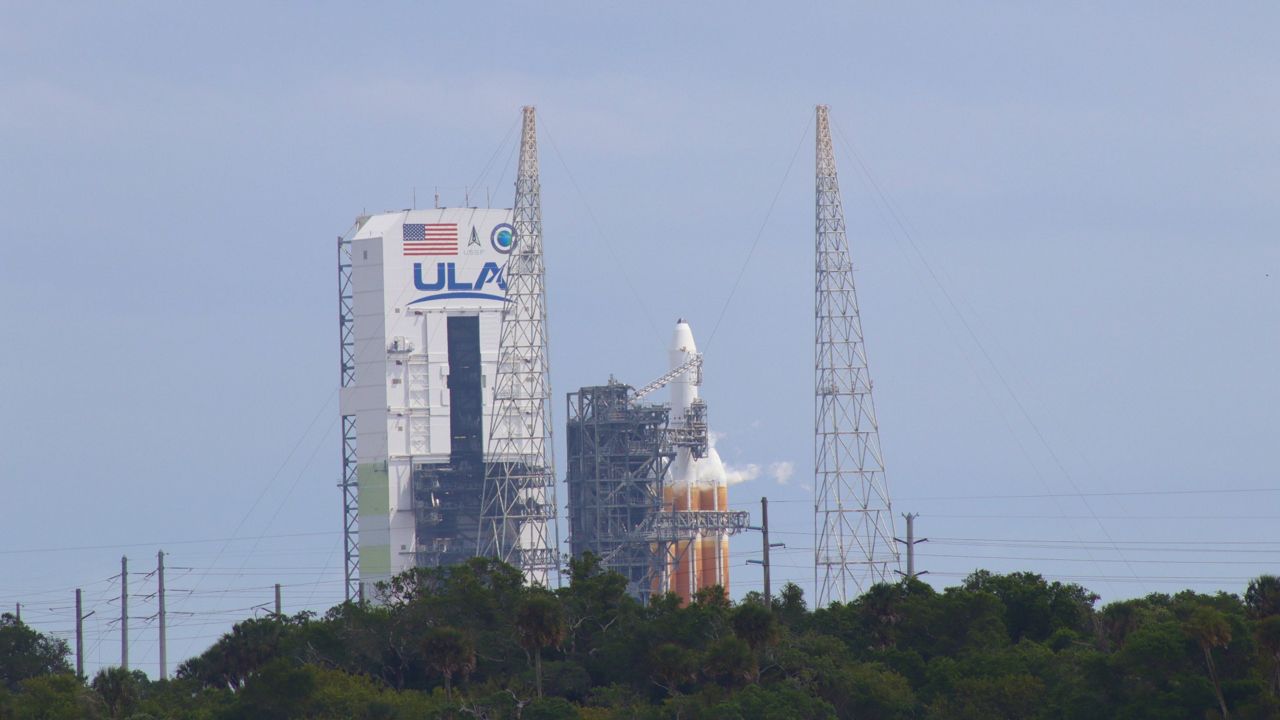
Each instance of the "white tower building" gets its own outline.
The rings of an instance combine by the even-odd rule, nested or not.
[[[418,565],[451,564],[476,555],[486,445],[498,351],[501,312],[508,299],[504,268],[515,241],[510,209],[442,208],[393,212],[359,218],[351,233],[339,240],[342,355],[343,480],[347,563],[348,598],[356,595],[360,588]]]

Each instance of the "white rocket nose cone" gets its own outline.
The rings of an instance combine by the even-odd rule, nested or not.
[[[697,351],[691,329],[688,323],[682,319],[677,322],[670,347],[673,358],[676,353],[691,354]]]
[[[673,425],[683,422],[682,414],[691,407],[692,402],[698,395],[694,372],[690,370],[681,374],[670,384],[671,402],[673,413]],[[682,319],[677,322],[669,351],[669,362],[672,369],[678,368],[696,354],[697,350],[689,324]]]

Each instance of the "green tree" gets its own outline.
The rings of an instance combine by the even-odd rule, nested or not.
[[[91,687],[101,697],[107,708],[109,717],[117,720],[131,715],[137,706],[149,681],[146,675],[140,671],[129,671],[119,667],[101,669],[91,682]]]
[[[72,674],[59,672],[29,678],[21,682],[20,691],[14,696],[12,720],[95,720],[101,717],[99,699]]]
[[[236,701],[227,714],[227,720],[290,720],[296,717],[306,717],[305,712],[317,687],[315,676],[306,668],[282,659],[277,659],[258,668],[237,693]]]
[[[748,720],[835,720],[837,716],[830,704],[788,683],[771,686],[750,685],[706,711],[690,716]]]
[[[1184,623],[1184,630],[1197,644],[1201,649],[1211,682],[1224,719],[1230,717],[1213,654],[1214,649],[1227,646],[1231,641],[1232,637],[1230,624],[1221,612],[1208,606],[1202,606],[1196,608]]]
[[[692,652],[674,643],[661,643],[652,651],[649,662],[653,682],[664,689],[671,696],[679,694],[681,686],[694,679],[697,668],[697,658]]]
[[[770,663],[770,650],[779,638],[779,628],[773,612],[758,603],[746,603],[734,609],[731,618],[731,623],[735,635],[748,646],[753,655],[754,681],[760,683],[760,677]]]
[[[1030,720],[1043,716],[1042,711],[1045,689],[1043,681],[1029,674],[1016,674],[991,677],[970,677],[957,680],[952,691],[931,706],[927,717],[942,720]]]
[[[1110,603],[1105,606],[1097,617],[1096,633],[1100,644],[1106,650],[1116,649],[1123,645],[1128,635],[1138,628],[1142,622],[1150,613],[1149,604],[1145,599],[1132,599]]]
[[[798,628],[807,617],[807,609],[802,588],[794,583],[788,582],[783,586],[779,595],[773,602],[774,607],[781,622],[789,627]]]
[[[1089,630],[1092,607],[1099,597],[1078,585],[1047,581],[1038,574],[1026,572],[996,574],[980,570],[966,577],[963,588],[973,591],[990,592],[999,597],[1005,607],[1004,620],[1011,639],[1016,644],[1023,636],[1042,643],[1057,629],[1064,628],[1075,631]]]
[[[476,668],[476,653],[473,645],[464,633],[457,628],[447,627],[432,628],[423,640],[422,651],[429,669],[443,678],[447,698],[452,700],[452,681],[457,674],[465,678]]]
[[[776,641],[778,631],[773,613],[759,604],[750,603],[738,606],[733,612],[731,621],[735,634],[749,645],[752,651],[758,652]]]
[[[872,647],[881,649],[893,646],[897,641],[898,632],[897,627],[903,619],[903,606],[904,596],[902,590],[898,585],[887,583],[876,583],[865,593],[850,604],[860,618],[862,626],[868,633]]]
[[[1280,615],[1271,615],[1258,621],[1257,626],[1257,632],[1259,644],[1270,664],[1269,681],[1270,688],[1273,694],[1280,696]]]
[[[1259,619],[1274,615],[1280,615],[1280,577],[1264,574],[1250,581],[1245,592],[1244,603],[1251,618]]]
[[[518,607],[515,623],[521,646],[533,654],[536,683],[537,697],[542,698],[542,649],[549,647],[559,645],[565,637],[566,630],[563,612],[555,596],[543,591],[533,591]]]
[[[313,677],[315,689],[309,695],[306,706],[298,709],[296,715],[316,720],[407,720],[428,717],[439,717],[451,703],[438,697],[415,691],[397,691],[367,676],[347,673],[337,670],[312,666],[303,667]]]
[[[18,620],[14,615],[6,613],[0,616],[0,685],[15,691],[24,680],[50,674],[73,672],[67,660],[69,652],[67,642],[43,635]]]
[[[619,573],[603,570],[599,558],[589,551],[569,560],[570,578],[569,586],[558,591],[566,617],[568,653],[577,656],[589,656],[597,652],[609,632],[617,629],[619,619],[633,617],[639,609],[636,601],[626,594],[628,579]]]
[[[704,653],[701,665],[703,674],[709,679],[728,687],[736,687],[755,678],[757,673],[757,664],[752,650],[748,643],[738,637],[728,636],[713,641]]]
[[[268,663],[282,656],[281,650],[284,638],[296,625],[307,622],[305,615],[297,618],[251,618],[236,624],[211,647],[204,653],[183,663],[178,667],[176,675],[180,678],[194,678],[210,688],[225,687],[234,691],[240,689],[256,671]]]
[[[733,605],[719,589],[702,593],[685,607],[671,594],[643,606],[626,596],[626,578],[601,568],[598,559],[585,555],[570,563],[570,585],[553,592],[524,587],[519,570],[487,558],[406,573],[381,586],[379,603],[342,603],[321,617],[245,620],[184,666],[179,679],[153,683],[114,668],[98,674],[90,689],[70,675],[65,648],[10,619],[0,625],[0,659],[21,658],[0,667],[0,720],[95,718],[134,720],[213,720],[306,718],[310,720],[408,720],[412,718],[588,718],[592,720],[843,718],[894,720],[945,718],[1200,720],[1209,717],[1261,720],[1280,717],[1280,613],[1273,613],[1273,581],[1258,577],[1241,596],[1187,591],[1116,602],[1094,612],[1092,594],[1078,586],[1053,583],[1033,573],[973,573],[962,586],[936,591],[918,580],[878,586],[853,601],[809,612],[798,587],[785,587],[770,609],[757,602]],[[467,693],[452,692],[460,677],[467,679]],[[535,678],[540,699],[530,701]]]
[[[577,708],[570,702],[562,698],[553,697],[536,699],[524,707],[520,715],[521,720],[576,720],[582,716]]]

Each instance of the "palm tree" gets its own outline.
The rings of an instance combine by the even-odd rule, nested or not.
[[[697,660],[693,653],[674,643],[667,642],[659,645],[651,652],[649,662],[653,675],[653,681],[668,692],[672,697],[678,694],[680,685],[691,680],[696,672]]]
[[[1194,610],[1184,623],[1184,630],[1202,649],[1207,667],[1224,720],[1230,717],[1217,673],[1212,653],[1213,648],[1228,646],[1232,638],[1230,625],[1226,617],[1218,610],[1203,605]]]
[[[521,646],[534,653],[537,696],[543,697],[541,652],[544,647],[559,645],[565,637],[566,629],[562,610],[559,603],[555,597],[545,592],[536,592],[521,603],[517,611],[516,626]]]
[[[745,642],[755,657],[755,680],[758,684],[765,669],[764,655],[769,646],[776,642],[778,633],[777,623],[772,611],[757,603],[747,603],[736,608],[732,618],[732,626],[736,637]]]
[[[902,590],[900,586],[882,582],[874,585],[854,602],[860,609],[860,613],[865,619],[875,647],[885,649],[896,645],[897,626],[902,619],[901,609],[902,597]]]
[[[1271,615],[1257,622],[1257,632],[1260,645],[1265,651],[1269,653],[1272,667],[1270,682],[1271,689],[1274,694],[1280,695],[1280,615]]]
[[[776,639],[777,631],[776,623],[772,612],[759,604],[744,604],[737,607],[733,615],[732,623],[735,634],[749,645],[752,651],[758,652]]]
[[[1280,615],[1280,577],[1273,575],[1262,575],[1249,582],[1244,597],[1245,604],[1252,618],[1260,619],[1273,615]]]
[[[453,627],[442,626],[430,629],[422,642],[422,649],[428,668],[443,677],[447,699],[452,700],[452,681],[455,674],[461,674],[464,678],[476,668],[476,655],[473,645],[463,632]]]
[[[138,702],[140,684],[146,681],[146,676],[137,671],[131,672],[121,667],[112,667],[100,670],[91,683],[91,687],[96,691],[106,704],[111,718],[123,718],[130,709]]]

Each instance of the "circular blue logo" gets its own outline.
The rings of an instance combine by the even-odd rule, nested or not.
[[[513,249],[515,242],[514,228],[511,224],[503,223],[494,227],[491,233],[491,245],[497,251],[504,254],[509,254]]]

